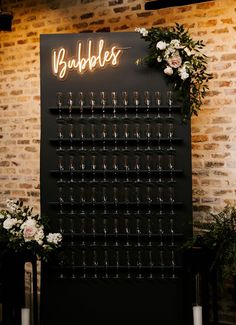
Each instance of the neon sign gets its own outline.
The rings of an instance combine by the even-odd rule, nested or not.
[[[63,80],[67,77],[69,72],[74,70],[81,74],[87,71],[93,71],[98,68],[103,68],[108,65],[117,66],[119,62],[119,58],[122,52],[122,50],[114,46],[109,49],[104,49],[104,39],[100,39],[97,50],[93,50],[93,41],[91,40],[88,41],[87,52],[83,57],[82,50],[83,50],[81,41],[78,44],[76,52],[76,56],[72,57],[68,57],[67,50],[63,47],[57,50],[52,50],[52,72],[59,80]]]

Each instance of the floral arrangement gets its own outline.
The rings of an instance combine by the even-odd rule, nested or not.
[[[0,243],[7,247],[12,249],[17,252],[22,252],[29,253],[45,260],[47,259],[49,253],[53,250],[59,246],[62,240],[62,235],[59,233],[49,233],[46,235],[45,231],[47,227],[47,223],[46,219],[41,217],[37,213],[35,216],[33,213],[33,208],[27,207],[29,206],[24,206],[22,201],[7,200],[7,209],[0,211]]]
[[[174,84],[174,89],[178,92],[179,100],[183,102],[183,108],[184,118],[189,117],[193,114],[197,115],[202,103],[208,89],[207,82],[213,75],[206,72],[207,66],[207,56],[202,53],[201,51],[205,45],[201,40],[195,41],[191,38],[188,32],[184,29],[183,25],[176,24],[174,27],[166,28],[152,28],[148,30],[144,28],[136,28],[135,30],[140,33],[142,38],[149,43],[149,53],[145,58],[137,60],[137,64],[143,62],[161,69],[170,82]]]
[[[236,207],[227,205],[222,211],[217,214],[211,214],[212,221],[205,223],[196,222],[195,225],[198,229],[202,230],[202,235],[197,237],[193,238],[193,245],[198,237],[201,239],[201,244],[209,249],[213,256],[213,260],[212,267],[216,266],[221,271],[221,275],[225,278],[232,276],[236,277]]]

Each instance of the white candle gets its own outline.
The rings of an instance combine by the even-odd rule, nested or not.
[[[28,308],[22,308],[21,311],[21,325],[30,325],[30,309]]]
[[[193,325],[202,325],[202,306],[193,306]]]

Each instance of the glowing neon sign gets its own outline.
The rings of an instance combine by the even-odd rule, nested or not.
[[[69,58],[67,52],[66,48],[61,48],[57,50],[52,50],[52,73],[60,80],[65,80],[69,72],[74,70],[81,74],[82,74],[86,71],[93,71],[97,68],[103,68],[108,65],[114,66],[118,65],[119,61],[118,60],[122,52],[122,50],[114,46],[109,49],[104,50],[104,39],[100,39],[97,50],[93,50],[93,41],[91,40],[88,41],[87,52],[85,56],[82,55],[82,44],[83,43],[79,42],[77,47],[76,56]]]

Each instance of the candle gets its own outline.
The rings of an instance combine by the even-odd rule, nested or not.
[[[202,325],[202,306],[193,306],[193,325]]]
[[[21,311],[21,325],[30,325],[30,309],[28,308],[22,308]]]

